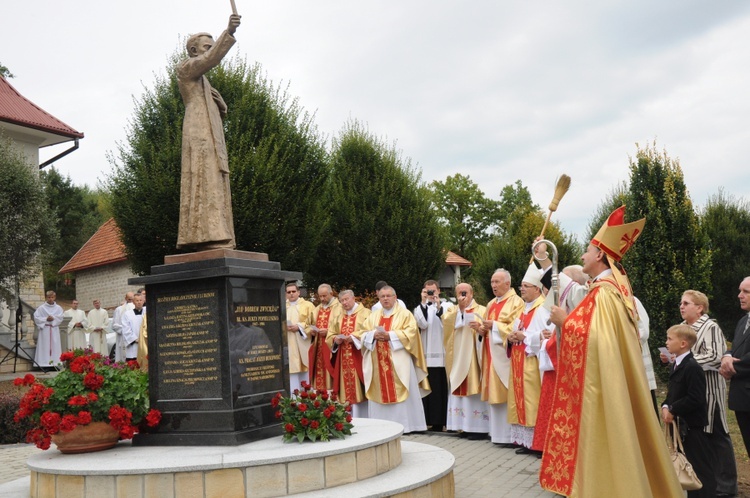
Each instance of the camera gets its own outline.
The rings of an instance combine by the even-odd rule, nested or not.
[[[461,294],[462,297],[466,297],[467,296],[467,292],[466,291],[462,291]]]
[[[434,290],[428,290],[427,292],[428,296],[433,296],[435,292]]]

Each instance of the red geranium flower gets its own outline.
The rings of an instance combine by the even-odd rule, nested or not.
[[[85,387],[93,391],[98,390],[103,385],[104,381],[104,377],[92,371],[85,375],[83,382]]]
[[[279,410],[278,409],[275,413],[275,418],[279,419],[283,416],[281,411]]]
[[[92,403],[98,401],[98,396],[97,394],[93,392],[89,392],[87,395],[88,400]]]
[[[293,424],[289,423],[288,422],[285,426],[285,428],[286,432],[291,433],[294,431],[294,427]]]
[[[68,351],[61,354],[60,359],[63,362],[72,360],[74,358],[74,354],[72,351]]]
[[[304,427],[307,427],[309,424],[309,420],[307,418],[303,418],[300,420],[300,424]]]
[[[84,405],[88,404],[89,399],[85,396],[79,395],[74,395],[69,400],[67,405],[74,406]]]
[[[77,421],[79,425],[87,425],[91,423],[92,421],[92,417],[90,412],[86,411],[79,411]]]
[[[338,431],[343,431],[344,427],[344,426],[341,422],[335,424],[335,429]]]
[[[313,404],[313,405],[315,408],[319,408],[321,404],[320,405],[320,401],[316,400]]]
[[[307,404],[301,403],[296,407],[300,410],[299,411],[304,413],[308,408]]]
[[[319,426],[319,422],[317,421],[312,421],[310,425],[311,428],[313,429],[317,429]]]
[[[146,417],[146,422],[149,427],[154,427],[158,425],[161,419],[162,415],[160,411],[156,409],[150,409]]]
[[[70,432],[76,427],[77,423],[77,417],[73,415],[64,415],[60,423],[60,432]]]
[[[57,434],[60,429],[60,425],[62,418],[59,413],[47,411],[42,414],[40,418],[40,423],[46,432],[50,435]]]
[[[277,407],[279,403],[279,399],[275,397],[273,398],[272,398],[270,403],[272,407],[276,408]]]
[[[346,422],[349,423],[352,421],[352,416],[347,414],[346,418]]]

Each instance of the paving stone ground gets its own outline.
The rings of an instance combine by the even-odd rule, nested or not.
[[[471,441],[451,435],[428,433],[404,435],[402,439],[433,445],[449,451],[456,457],[454,471],[456,498],[510,497],[517,498],[554,497],[558,495],[542,490],[538,483],[538,473],[540,460],[532,456],[516,455],[513,449],[500,448],[489,441]],[[30,475],[26,464],[27,458],[33,454],[41,451],[32,445],[24,444],[0,445],[0,484]]]

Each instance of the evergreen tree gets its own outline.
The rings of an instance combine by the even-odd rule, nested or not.
[[[58,274],[59,269],[71,258],[96,231],[105,220],[99,209],[99,199],[98,193],[93,191],[86,186],[77,186],[73,184],[69,176],[64,178],[54,167],[41,171],[40,176],[45,188],[49,207],[60,235],[56,243],[50,247],[49,256],[44,263],[43,268],[45,288],[54,290],[63,298],[73,298],[75,294],[75,288],[64,284],[63,277]]]
[[[325,281],[338,289],[346,287],[360,294],[367,290],[373,290],[377,281],[384,280],[396,289],[399,297],[411,306],[418,302],[424,281],[438,276],[444,260],[444,240],[436,216],[430,205],[428,189],[421,183],[419,173],[412,168],[408,159],[403,160],[397,150],[372,135],[357,122],[347,124],[333,144],[332,159],[332,173],[324,201],[329,216],[326,221],[325,240],[320,244],[316,259],[309,272],[309,282],[313,287]]]
[[[717,194],[710,197],[702,213],[701,220],[709,238],[712,252],[712,261],[711,280],[713,291],[710,301],[711,316],[717,320],[728,340],[732,340],[736,324],[743,314],[737,299],[739,285],[743,278],[750,275],[750,257],[746,250],[750,243],[750,202],[733,197],[720,190]]]
[[[708,247],[708,240],[695,212],[684,182],[683,174],[678,161],[670,158],[666,152],[658,152],[654,144],[643,148],[638,147],[636,157],[630,161],[630,203],[626,211],[626,222],[646,217],[646,223],[642,235],[624,257],[623,264],[628,271],[634,294],[641,299],[649,315],[650,321],[649,345],[653,354],[656,349],[665,343],[667,327],[680,322],[679,303],[682,292],[691,288],[711,294],[710,272],[711,266],[711,252]],[[661,365],[657,355],[655,365]]]
[[[6,137],[0,135],[0,212],[4,214],[0,218],[0,290],[6,299],[15,293],[15,285],[38,274],[40,270],[40,257],[55,241],[57,234],[53,216],[48,207],[43,185],[30,165],[26,163],[21,154]]]
[[[244,60],[236,58],[224,61],[207,75],[212,85],[221,94],[229,109],[224,125],[229,161],[235,232],[238,249],[268,253],[271,260],[280,261],[285,269],[306,271],[322,235],[321,196],[328,174],[328,165],[324,146],[310,115],[302,110],[296,99],[290,98],[286,91],[268,81],[258,65],[249,66]],[[151,265],[162,264],[164,255],[177,253],[176,245],[179,216],[182,126],[184,108],[177,84],[175,69],[179,56],[174,55],[166,77],[157,77],[153,88],[147,89],[136,103],[126,142],[119,146],[118,157],[110,159],[115,169],[108,180],[113,214],[122,231],[124,243],[134,271],[141,274],[149,273]]]

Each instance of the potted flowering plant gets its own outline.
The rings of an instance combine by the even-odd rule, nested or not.
[[[161,414],[158,410],[149,410],[148,375],[140,371],[136,362],[116,363],[89,349],[62,353],[60,359],[64,364],[64,368],[56,377],[40,382],[31,374],[15,379],[14,384],[29,386],[14,417],[17,422],[28,417],[35,425],[26,435],[26,440],[46,451],[54,441],[62,452],[94,451],[114,446],[119,439],[130,439],[137,432],[147,426],[154,427],[160,422]],[[94,449],[85,449],[74,442],[68,449],[66,441],[75,440],[74,434],[91,432],[97,426],[113,440],[110,445],[94,445]]]
[[[344,404],[338,402],[335,394],[331,395],[325,390],[313,390],[308,383],[302,382],[302,391],[295,389],[291,397],[285,398],[278,392],[271,402],[272,406],[278,409],[275,417],[283,420],[285,432],[283,436],[284,442],[296,440],[301,443],[307,438],[314,442],[318,440],[327,441],[332,437],[343,438],[347,435],[351,435],[352,424],[351,407],[348,403]]]

